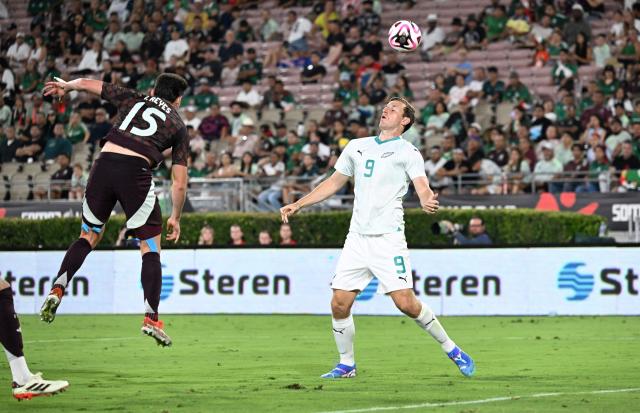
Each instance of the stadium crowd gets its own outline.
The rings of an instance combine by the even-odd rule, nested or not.
[[[382,6],[379,0],[310,1],[280,0],[278,6],[287,10],[278,21],[259,1],[174,0],[49,1],[29,0],[27,9],[32,19],[28,33],[18,31],[9,14],[0,31],[0,164],[36,164],[53,179],[50,194],[34,188],[28,197],[80,197],[91,162],[117,108],[92,96],[72,94],[61,100],[42,97],[43,83],[57,75],[66,78],[89,76],[148,93],[158,72],[166,71],[184,75],[190,86],[181,109],[192,140],[189,173],[191,178],[271,177],[273,181],[256,194],[256,202],[262,210],[273,210],[309,189],[312,183],[331,173],[336,159],[349,140],[376,134],[377,115],[387,97],[399,95],[418,102],[415,124],[404,136],[424,152],[426,170],[437,191],[482,194],[524,193],[536,190],[592,192],[636,190],[640,165],[640,2],[590,0],[490,1],[471,15],[457,18],[445,26],[435,12],[417,23],[422,27],[421,59],[426,62],[446,62],[447,70],[430,74],[430,87],[413,89],[401,56],[383,44]],[[506,42],[510,48],[530,50],[532,67],[546,67],[556,93],[538,97],[516,72],[505,73],[494,66],[475,66],[467,57],[470,52],[484,50],[494,42]],[[278,73],[297,69],[301,85],[330,85],[334,94],[330,104],[300,101]],[[609,32],[594,34],[591,23],[602,18],[612,19]],[[25,168],[0,169],[7,187]],[[597,78],[583,82],[579,72],[586,66],[597,66]],[[240,89],[230,104],[221,105],[221,94],[233,86]],[[395,8],[407,10],[421,5],[406,0],[393,2]],[[156,171],[158,177],[168,178],[169,160]],[[293,122],[287,114],[297,112],[304,115]],[[246,18],[259,7],[259,20]],[[500,112],[507,108],[507,121],[500,121]],[[257,42],[270,47],[244,47]]]

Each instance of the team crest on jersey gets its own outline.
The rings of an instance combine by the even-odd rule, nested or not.
[[[390,156],[394,154],[394,152],[384,152],[386,153],[382,154],[381,158],[385,158]]]

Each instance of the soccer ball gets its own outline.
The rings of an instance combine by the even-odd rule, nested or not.
[[[400,52],[408,52],[415,51],[420,45],[422,38],[421,30],[414,22],[406,20],[401,20],[396,22],[390,27],[388,41],[391,48]]]

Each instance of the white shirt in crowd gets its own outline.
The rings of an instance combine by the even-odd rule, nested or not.
[[[264,170],[265,175],[270,177],[280,175],[285,172],[285,165],[282,161],[278,161],[275,165],[268,163],[262,166],[263,172]]]
[[[87,69],[96,72],[102,70],[102,62],[110,57],[105,50],[102,50],[102,59],[100,63],[97,62],[98,57],[98,53],[92,49],[90,49],[85,51],[81,60],[78,66],[78,70],[83,70]]]
[[[384,141],[374,136],[350,141],[340,156],[335,166],[336,171],[346,176],[354,177],[354,192],[355,196],[350,231],[361,234],[383,234],[404,231],[404,225],[402,200],[408,189],[409,182],[418,177],[425,176],[424,161],[420,152],[410,143],[400,137]]]
[[[18,46],[17,42],[10,46],[8,50],[6,55],[9,59],[13,61],[22,62],[26,61],[29,57],[31,50],[30,46],[25,42],[19,45]]]
[[[317,155],[320,159],[325,160],[326,160],[330,157],[331,153],[330,147],[321,142],[318,142],[318,151]],[[309,154],[310,152],[310,144],[308,143],[303,146],[301,150],[303,154]]]
[[[312,23],[308,19],[304,17],[299,17],[294,23],[289,34],[288,39],[287,39],[289,43],[292,43],[303,38],[306,34],[311,31],[312,27]]]
[[[551,181],[554,177],[554,175],[563,172],[563,167],[562,163],[558,160],[554,158],[548,161],[542,158],[536,163],[534,170],[535,176],[534,180],[539,183],[543,183]]]
[[[241,90],[238,94],[235,100],[241,102],[246,102],[249,106],[253,107],[259,105],[262,101],[262,96],[253,88],[248,92],[243,91],[245,90]]]
[[[450,89],[449,94],[449,108],[452,108],[459,104],[459,103],[466,95],[469,90],[469,86],[464,86],[462,87],[454,86]]]
[[[427,29],[422,31],[423,35],[422,42],[422,51],[427,51],[431,49],[437,45],[443,42],[445,38],[445,33],[440,27],[436,27],[432,32],[428,33]]]
[[[163,57],[165,62],[169,62],[172,56],[174,56],[178,58],[182,58],[185,53],[189,50],[189,45],[185,39],[178,39],[176,40],[170,40],[166,45],[164,50]]]
[[[436,162],[434,162],[430,159],[427,160],[424,165],[427,176],[429,180],[430,185],[434,188],[440,188],[446,186],[450,183],[450,177],[444,177],[441,179],[438,178],[437,173],[446,163],[447,161],[443,156]]]

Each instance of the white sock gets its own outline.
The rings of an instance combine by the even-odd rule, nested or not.
[[[8,351],[9,350],[4,349],[9,363],[10,367],[12,373],[13,381],[20,385],[24,385],[26,383],[31,379],[32,375],[27,365],[26,360],[23,356],[17,357]]]
[[[448,354],[456,347],[455,343],[449,338],[446,332],[433,312],[427,304],[422,303],[422,309],[418,317],[414,319],[417,325],[428,333],[440,344],[443,351]]]
[[[349,366],[355,366],[354,353],[354,347],[353,345],[355,333],[355,327],[352,316],[350,314],[349,317],[345,319],[338,319],[332,318],[332,323],[333,333],[340,356],[340,363]]]

